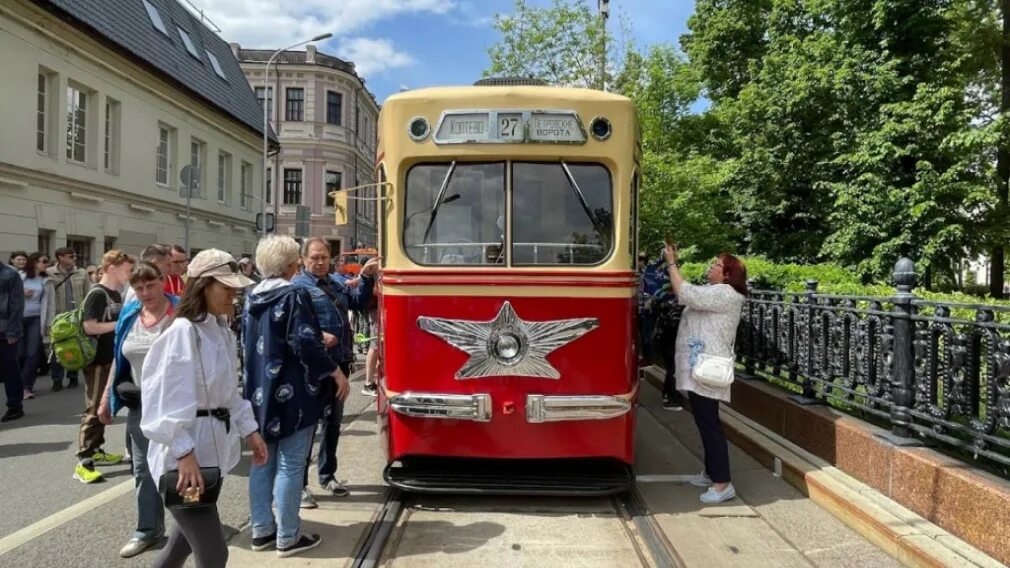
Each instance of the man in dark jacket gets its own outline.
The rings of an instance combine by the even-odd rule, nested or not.
[[[329,278],[330,251],[325,239],[314,237],[304,241],[302,252],[303,267],[292,280],[293,284],[309,291],[328,353],[339,365],[345,376],[350,376],[353,359],[352,331],[347,320],[348,309],[362,309],[370,297],[374,282],[374,275],[378,268],[378,260],[364,266],[360,285],[352,289]],[[343,414],[343,402],[334,398],[333,390],[323,390],[320,394],[323,406],[333,410],[322,416],[323,426],[318,463],[319,485],[336,496],[347,496],[348,490],[335,476],[337,465],[336,453]],[[311,508],[315,505],[310,492],[305,491],[303,495],[302,507]]]
[[[5,387],[7,410],[0,421],[6,422],[24,417],[23,405],[23,388],[20,369],[17,358],[18,345],[23,333],[22,322],[24,310],[24,292],[22,280],[18,272],[13,268],[0,262],[0,337],[0,371]]]

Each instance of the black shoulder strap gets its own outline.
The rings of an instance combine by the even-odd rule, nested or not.
[[[55,286],[55,289],[57,289],[61,286],[74,275],[76,271],[74,271],[69,274],[60,281],[60,283]]]

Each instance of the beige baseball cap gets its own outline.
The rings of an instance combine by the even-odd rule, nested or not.
[[[255,283],[241,273],[233,256],[226,252],[215,249],[209,249],[200,252],[189,262],[187,274],[190,278],[210,277],[227,286],[238,289],[247,287]]]

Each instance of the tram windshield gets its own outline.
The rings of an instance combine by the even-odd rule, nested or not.
[[[408,255],[415,263],[427,265],[450,264],[488,265],[505,264],[506,167],[511,167],[512,189],[512,264],[517,266],[552,265],[594,265],[603,262],[611,254],[613,243],[613,200],[612,181],[608,170],[600,164],[570,164],[562,162],[464,163],[417,164],[408,172],[405,186],[404,243]]]

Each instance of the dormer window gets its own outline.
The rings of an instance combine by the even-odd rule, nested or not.
[[[180,36],[185,46],[187,51],[196,59],[202,61],[198,51],[197,50],[188,33],[182,28],[177,26]]]

